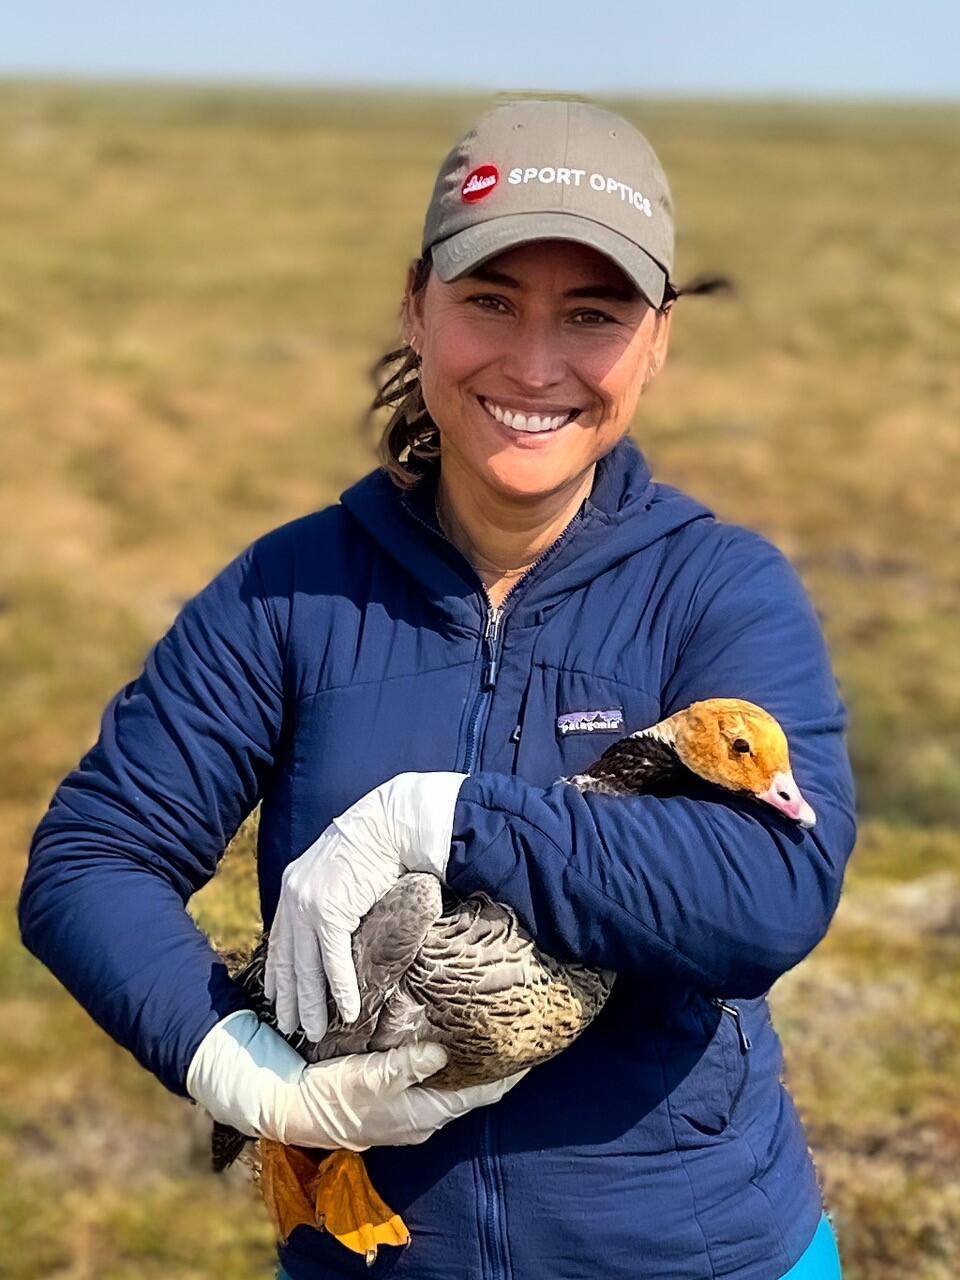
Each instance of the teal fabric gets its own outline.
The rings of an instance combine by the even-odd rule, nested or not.
[[[783,1276],[780,1280],[841,1280],[841,1266],[835,1237],[828,1219],[824,1212],[812,1241],[796,1264]]]
[[[841,1266],[836,1242],[828,1217],[824,1212],[812,1241],[798,1261],[780,1280],[841,1280]],[[275,1280],[294,1280],[281,1266],[277,1271]]]

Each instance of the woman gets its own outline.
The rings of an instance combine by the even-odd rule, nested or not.
[[[764,995],[826,932],[854,840],[853,793],[843,738],[845,719],[815,614],[786,559],[758,534],[723,522],[678,490],[655,483],[627,432],[641,393],[665,362],[672,315],[672,207],[666,179],[650,146],[624,119],[589,103],[525,100],[489,110],[444,160],[403,308],[409,346],[379,399],[396,409],[384,436],[385,465],[345,492],[340,503],[260,537],[186,606],[134,681],[108,706],[99,742],[61,786],[37,831],[20,904],[23,938],[111,1034],[167,1085],[243,1131],[307,1145],[365,1147],[372,1182],[413,1231],[409,1251],[381,1250],[373,1272],[434,1280],[471,1277],[831,1278],[840,1269],[802,1127],[780,1077],[782,1057]],[[282,1025],[322,1034],[327,983],[348,1018],[358,1007],[347,939],[358,918],[405,869],[429,868],[460,893],[482,890],[514,907],[543,950],[620,975],[606,1010],[572,1048],[519,1080],[453,1095],[419,1086],[444,1059],[438,1045],[305,1067],[295,1052],[255,1017],[183,907],[213,873],[226,842],[260,799],[259,867],[263,920],[273,923],[268,977]],[[809,831],[732,795],[611,798],[556,782],[589,764],[610,741],[701,698],[726,694],[766,705],[786,728],[797,780],[819,818]],[[299,1228],[280,1255],[292,1280],[365,1274],[364,1264],[323,1233]]]

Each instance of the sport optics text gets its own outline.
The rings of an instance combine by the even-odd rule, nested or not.
[[[508,175],[508,183],[515,185],[536,181],[546,184],[557,184],[579,187],[586,174],[585,170],[576,168],[545,166],[540,168],[532,167],[511,169]],[[596,191],[613,194],[619,191],[621,201],[626,201],[649,217],[653,217],[650,199],[626,184],[612,177],[608,177],[593,171],[588,178],[589,186]]]

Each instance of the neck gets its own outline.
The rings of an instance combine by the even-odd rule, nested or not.
[[[437,510],[442,530],[474,567],[495,604],[552,544],[569,524],[592,487],[595,465],[558,492],[532,498],[513,498],[477,484],[475,477],[462,474],[456,464],[444,464],[442,468],[437,492]]]
[[[669,719],[616,741],[582,774],[570,780],[584,790],[594,790],[612,794],[637,794],[670,795],[681,789],[690,772],[677,754],[674,726]]]

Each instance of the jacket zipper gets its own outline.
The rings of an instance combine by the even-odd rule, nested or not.
[[[498,607],[493,605],[482,581],[480,586],[485,604],[484,622],[481,640],[481,678],[468,723],[462,772],[473,773],[477,760],[485,715],[489,709],[498,674],[502,634],[501,625],[508,599],[515,598],[521,585],[528,582],[531,576],[548,556],[553,553],[580,520],[579,511],[558,537],[534,562],[520,580],[509,589]],[[485,1252],[492,1262],[492,1280],[507,1280],[511,1273],[501,1199],[498,1163],[499,1157],[496,1148],[494,1107],[482,1108],[479,1116],[480,1148],[478,1163],[481,1177],[487,1248]],[[449,542],[441,530],[436,530],[408,507],[408,513],[431,532]]]
[[[487,1247],[484,1252],[491,1263],[491,1280],[506,1280],[510,1273],[502,1211],[497,1190],[497,1182],[493,1108],[482,1108],[479,1118],[480,1147],[478,1161],[483,1199],[482,1207]],[[473,772],[476,764],[481,736],[481,723],[492,700],[498,669],[500,628],[502,604],[499,608],[492,606],[484,587],[487,606],[481,644],[481,677],[468,725],[463,770],[467,775]]]
[[[517,596],[546,558],[554,552],[582,519],[580,510],[560,534],[529,567],[524,575],[508,591],[498,607],[493,605],[481,580],[480,589],[485,605],[483,629],[481,640],[481,680],[468,723],[463,772],[472,773],[475,766],[482,731],[481,720],[495,688],[498,673],[501,642],[501,626],[508,600],[512,604]],[[404,503],[408,515],[435,536],[449,543],[442,531],[432,526]]]
[[[489,703],[496,683],[499,659],[498,645],[500,624],[502,616],[501,609],[493,606],[488,603],[481,644],[481,678],[467,730],[463,772],[472,773],[478,751],[482,713]]]
[[[481,583],[481,589],[486,606],[481,644],[481,678],[468,726],[463,772],[472,773],[475,765],[482,728],[483,713],[489,706],[497,680],[502,635],[500,625],[506,613],[508,600],[512,605],[524,586],[546,558],[557,549],[580,519],[579,511],[562,532],[531,565],[523,576],[505,594],[499,606],[493,606],[485,586]]]

